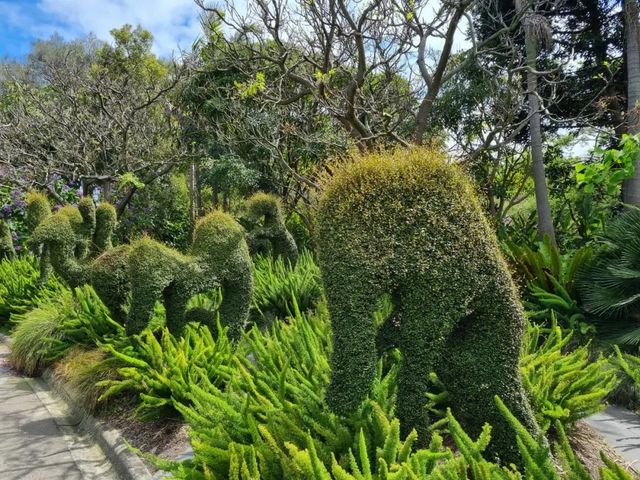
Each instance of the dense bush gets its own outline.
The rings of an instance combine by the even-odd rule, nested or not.
[[[56,276],[50,276],[44,283],[40,283],[40,273],[37,260],[31,256],[24,256],[16,259],[0,261],[0,324],[5,323],[12,314],[22,314],[51,298],[59,296],[65,289]]]
[[[294,314],[294,308],[293,301],[297,301],[297,308],[304,312],[314,308],[320,299],[322,292],[319,269],[309,251],[303,251],[294,266],[280,257],[274,258],[270,256],[256,256],[253,260],[254,290],[252,308],[267,324],[275,318],[283,319]]]
[[[317,222],[319,261],[330,311],[334,337],[331,383],[326,398],[334,411],[345,414],[352,411],[365,399],[374,379],[376,360],[376,331],[371,315],[381,296],[390,294],[401,320],[396,328],[396,315],[390,315],[392,336],[404,356],[398,386],[397,414],[406,432],[415,426],[423,442],[427,438],[428,419],[424,408],[429,373],[434,370],[447,387],[455,414],[472,435],[478,435],[485,420],[492,424],[494,433],[490,450],[504,459],[518,461],[514,433],[493,403],[494,394],[504,398],[510,410],[535,434],[537,427],[520,380],[518,362],[524,318],[516,290],[498,249],[495,235],[488,226],[470,183],[457,167],[446,163],[442,155],[421,148],[367,156],[337,169],[325,187],[320,201]]]
[[[526,335],[521,365],[522,378],[541,429],[546,430],[558,420],[564,427],[570,427],[577,421],[604,409],[604,400],[616,385],[616,372],[611,366],[609,360],[600,355],[592,361],[588,345],[579,346],[571,350],[567,348],[571,338],[571,333],[564,334],[555,321],[549,329],[545,329],[539,325],[530,324]]]
[[[130,242],[144,235],[148,235],[157,240],[183,251],[188,248],[192,230],[190,215],[190,202],[186,179],[184,175],[177,174],[160,178],[138,190],[123,214],[116,231],[118,237],[122,243]]]

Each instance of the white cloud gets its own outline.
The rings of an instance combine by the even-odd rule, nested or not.
[[[109,31],[125,24],[140,25],[154,34],[154,52],[162,56],[170,56],[180,48],[189,48],[200,32],[199,10],[192,0],[39,0],[38,9],[42,12],[39,17],[61,26],[58,30],[65,37],[94,33],[99,39],[110,40]]]

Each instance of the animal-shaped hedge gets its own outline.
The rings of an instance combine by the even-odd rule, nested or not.
[[[247,240],[251,253],[271,254],[275,256],[281,256],[293,263],[297,262],[298,250],[294,238],[287,229],[285,224],[282,205],[280,199],[275,195],[263,193],[256,193],[246,201],[244,208],[245,212],[244,220],[248,231]]]
[[[127,330],[132,333],[143,329],[151,317],[156,300],[162,297],[166,310],[167,324],[173,333],[180,332],[189,317],[186,307],[189,300],[195,294],[209,291],[218,286],[222,287],[222,302],[219,308],[220,317],[229,327],[230,338],[238,338],[248,316],[251,303],[253,286],[252,265],[243,229],[231,216],[219,211],[214,211],[200,220],[196,226],[193,243],[187,256],[147,237],[132,244],[129,256],[129,271],[132,290],[132,299]]]
[[[12,234],[8,224],[4,219],[0,219],[0,260],[6,259],[15,257],[15,251]]]
[[[219,310],[221,320],[230,326],[230,335],[237,338],[248,316],[252,293],[251,260],[242,227],[230,216],[221,212],[214,212],[201,219],[196,228],[192,247],[188,254],[183,254],[149,238],[113,248],[111,238],[116,222],[116,213],[114,207],[104,202],[96,208],[91,198],[82,198],[77,207],[65,206],[53,215],[42,215],[29,240],[33,246],[41,245],[42,261],[48,261],[58,275],[73,287],[88,283],[92,285],[116,320],[126,325],[127,333],[132,334],[138,333],[147,326],[157,300],[163,302],[166,309],[167,325],[174,334],[179,334],[190,315],[186,310],[187,302],[194,295],[220,286],[223,290],[223,300]],[[126,304],[131,293],[131,303],[128,316]]]
[[[370,155],[339,168],[328,182],[319,202],[317,220],[319,262],[327,296],[333,332],[332,375],[326,398],[332,409],[341,414],[352,412],[369,393],[376,372],[377,346],[398,346],[403,358],[399,374],[396,411],[406,434],[414,427],[423,442],[427,440],[429,421],[425,406],[430,372],[435,371],[448,390],[453,412],[464,424],[472,436],[478,436],[485,421],[493,426],[491,449],[504,460],[519,463],[516,435],[495,406],[494,395],[498,395],[519,420],[535,435],[538,429],[521,383],[518,361],[524,325],[523,312],[512,280],[498,249],[495,236],[484,217],[471,185],[459,168],[447,164],[441,154],[417,149]],[[396,311],[379,329],[372,315],[381,298],[389,294]]]

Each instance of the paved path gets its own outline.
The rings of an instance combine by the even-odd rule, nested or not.
[[[85,436],[78,433],[74,427],[78,422],[70,417],[65,405],[56,399],[40,381],[21,377],[13,373],[7,365],[8,347],[0,343],[0,480],[117,480],[113,468],[106,459],[102,451]]]
[[[604,411],[588,418],[586,422],[603,436],[610,445],[632,466],[637,470],[640,469],[640,416],[624,408],[617,406],[608,406]]]

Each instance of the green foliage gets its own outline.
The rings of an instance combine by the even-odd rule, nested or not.
[[[405,433],[415,427],[424,443],[428,437],[428,416],[424,408],[429,374],[434,371],[446,386],[456,416],[472,435],[479,435],[485,420],[494,426],[494,437],[489,449],[504,460],[519,462],[514,434],[496,408],[492,399],[497,394],[504,398],[515,415],[535,434],[537,427],[520,380],[518,362],[524,319],[516,290],[500,254],[494,234],[488,226],[470,183],[458,168],[445,162],[443,156],[428,150],[414,149],[369,155],[337,169],[326,186],[319,202],[317,223],[319,262],[328,301],[334,335],[331,382],[327,394],[327,402],[337,413],[346,414],[355,410],[371,389],[376,369],[376,328],[371,316],[380,298],[389,293],[400,320],[398,327],[392,314],[387,321],[387,328],[403,356],[398,387],[397,414]]]
[[[15,251],[13,242],[12,233],[7,222],[0,218],[0,261],[4,259],[11,259],[15,257]]]
[[[635,161],[640,153],[640,139],[636,136],[623,134],[620,144],[620,149],[611,149],[605,150],[601,148],[595,148],[594,154],[603,156],[601,161],[587,164],[581,163],[576,164],[575,168],[578,187],[582,189],[587,193],[593,193],[597,190],[602,189],[609,195],[615,195],[619,194],[621,184],[625,180],[629,178],[633,175]]]
[[[37,307],[22,314],[16,314],[11,317],[16,325],[11,335],[12,340],[11,351],[9,359],[14,367],[28,375],[33,376],[38,374],[46,367],[52,363],[48,356],[48,350],[51,340],[61,335],[59,328],[66,314],[66,308],[71,306],[73,301],[71,292],[67,290],[60,296],[41,303]]]
[[[284,319],[294,314],[294,301],[300,310],[304,312],[314,308],[320,299],[322,294],[319,270],[309,251],[303,251],[300,255],[296,264],[292,265],[281,257],[274,258],[270,256],[257,255],[254,259],[253,275],[254,279],[254,290],[252,307],[265,321],[269,322],[276,318]]]
[[[283,215],[281,200],[275,195],[263,193],[256,193],[246,201],[244,206],[245,214],[243,219],[247,224],[248,231],[247,242],[252,253],[272,254],[274,257],[281,256],[294,264],[298,257],[298,249],[293,237],[286,227]]]
[[[521,367],[522,378],[539,425],[545,431],[558,421],[565,427],[570,427],[577,421],[604,409],[604,399],[613,389],[617,383],[615,370],[610,366],[609,360],[601,355],[592,361],[588,345],[579,346],[573,349],[567,347],[571,339],[572,333],[564,334],[560,327],[554,321],[548,330],[537,324],[529,324],[525,338]]]
[[[185,174],[174,174],[162,178],[148,185],[144,189],[137,192],[126,209],[118,225],[118,235],[122,242],[134,240],[145,234],[180,250],[184,250],[188,248],[192,227],[190,217],[190,201]]]
[[[105,387],[98,383],[118,378],[119,360],[113,357],[109,357],[102,349],[94,348],[74,347],[67,351],[64,357],[54,364],[54,374],[57,380],[61,382],[74,398],[78,402],[89,412],[94,412],[107,406],[108,402],[99,400],[100,396],[105,392]]]
[[[200,220],[196,226],[193,243],[188,256],[148,238],[143,238],[132,245],[128,261],[128,271],[131,288],[131,304],[127,325],[127,334],[139,333],[147,326],[157,300],[162,300],[166,309],[167,325],[174,335],[178,335],[185,325],[189,315],[186,308],[190,298],[197,294],[210,291],[217,287],[222,287],[223,300],[219,308],[220,317],[225,325],[229,325],[231,337],[238,338],[248,317],[253,288],[252,265],[242,227],[230,216],[220,211],[214,211]]]
[[[617,219],[610,223],[604,233],[605,244],[580,277],[578,286],[586,310],[604,320],[599,329],[608,334],[615,334],[619,343],[637,345],[640,341],[640,329],[636,321],[640,313],[640,271],[638,267],[640,260],[640,210],[633,208],[622,213]]]
[[[124,333],[124,328],[110,317],[109,311],[91,286],[86,285],[73,289],[71,300],[64,304],[64,311],[60,313],[62,317],[55,335],[51,338],[47,348],[46,355],[49,360],[55,361],[61,359],[71,349],[80,347],[90,349],[102,343],[119,345],[128,343]]]
[[[136,410],[141,417],[147,419],[169,414],[176,414],[174,404],[179,403],[184,406],[190,405],[193,387],[201,384],[201,379],[206,377],[212,385],[223,388],[233,374],[233,348],[224,328],[218,323],[216,339],[207,326],[187,325],[182,336],[176,339],[166,328],[161,329],[159,340],[151,330],[145,330],[141,335],[132,337],[131,343],[117,349],[112,342],[104,344],[104,348],[124,366],[118,369],[119,378],[101,382],[99,386],[108,387],[99,399],[103,400],[122,391],[132,391],[138,393],[140,402]]]
[[[0,261],[0,305],[0,323],[7,321],[11,315],[25,313],[39,304],[60,295],[66,289],[55,276],[50,276],[44,284],[40,282],[40,274],[37,260],[31,256],[24,256],[18,258]]]
[[[530,313],[530,318],[536,321],[542,321],[549,324],[554,313],[564,327],[577,330],[582,334],[586,334],[592,331],[593,327],[585,322],[585,316],[577,301],[576,281],[579,273],[589,261],[592,255],[592,249],[587,246],[581,248],[569,254],[561,254],[557,246],[553,245],[549,237],[545,236],[542,242],[538,242],[535,248],[525,245],[519,245],[511,241],[503,242],[503,248],[527,287],[525,306]]]

